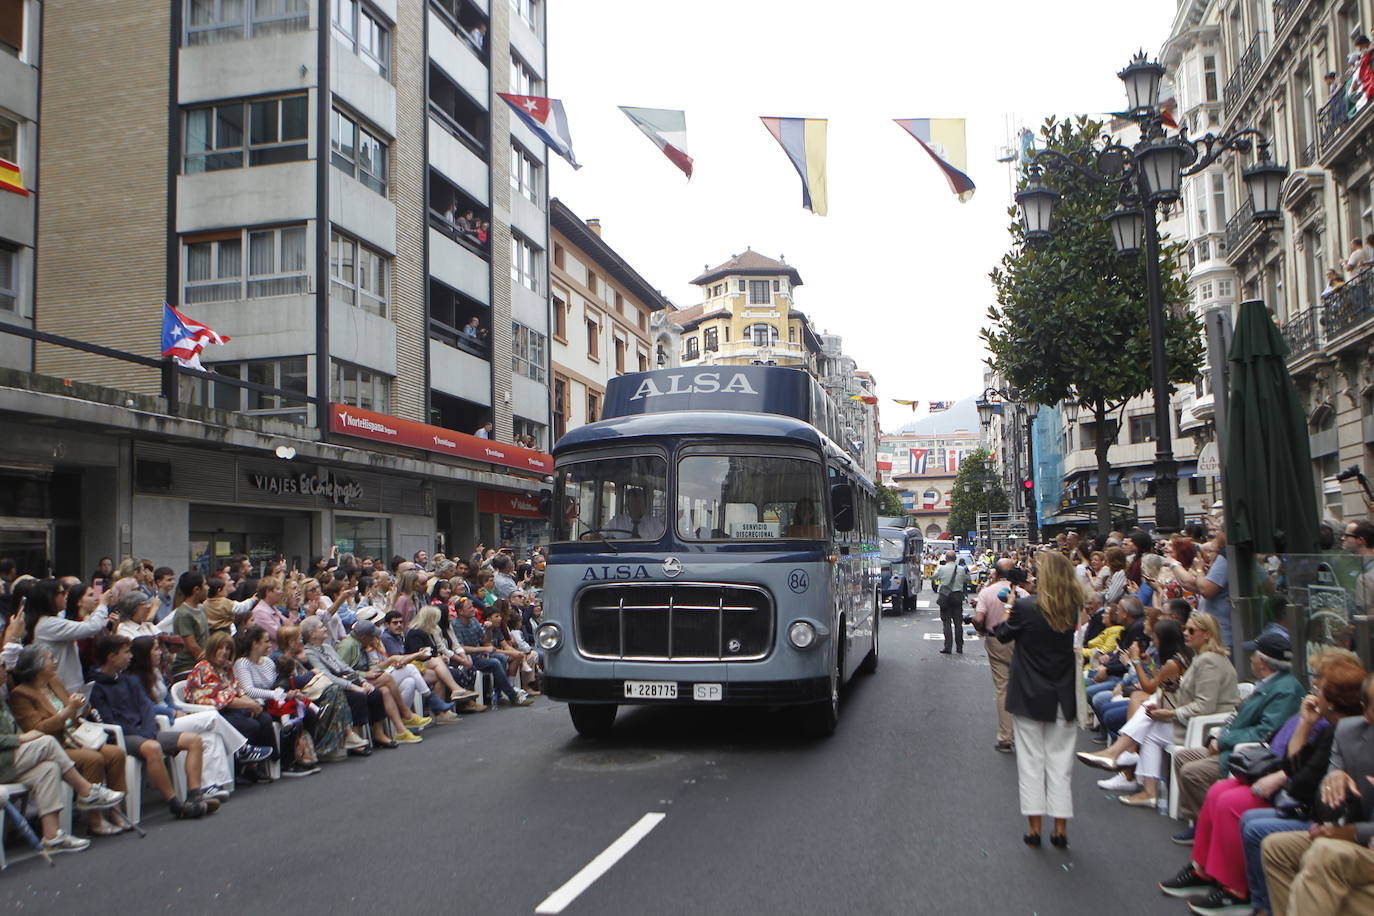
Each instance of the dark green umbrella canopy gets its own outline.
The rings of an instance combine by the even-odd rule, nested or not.
[[[1230,355],[1231,370],[1225,462],[1227,535],[1230,543],[1254,553],[1315,553],[1318,549],[1318,510],[1313,483],[1309,436],[1306,419],[1285,360],[1287,348],[1273,320],[1261,301],[1253,300],[1240,304]]]

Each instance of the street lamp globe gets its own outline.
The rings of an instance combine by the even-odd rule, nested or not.
[[[1137,208],[1128,208],[1120,206],[1104,219],[1110,227],[1114,244],[1119,254],[1133,254],[1139,251],[1144,231],[1145,219],[1143,211]]]
[[[989,427],[994,411],[994,405],[991,401],[984,397],[980,397],[975,403],[976,409],[979,417],[980,423],[985,429]]]
[[[1141,112],[1154,109],[1158,100],[1160,86],[1166,68],[1157,62],[1148,61],[1142,51],[1131,62],[1127,67],[1118,73],[1124,84],[1128,102],[1128,110],[1132,112]]]
[[[1288,173],[1287,168],[1276,163],[1266,155],[1264,159],[1244,170],[1243,177],[1253,208],[1255,221],[1279,219],[1280,197],[1282,186]]]
[[[1033,401],[1027,401],[1025,407],[1028,418],[1033,421],[1037,418],[1040,405]]]
[[[1176,138],[1158,137],[1140,147],[1137,155],[1151,202],[1166,205],[1176,202],[1181,194],[1181,173],[1189,148]]]
[[[1050,227],[1054,208],[1062,196],[1058,192],[1041,183],[1037,176],[1033,175],[1029,183],[1015,195],[1027,241],[1035,242],[1042,241],[1050,237]]]

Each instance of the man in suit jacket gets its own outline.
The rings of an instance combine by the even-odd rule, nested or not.
[[[1374,907],[1374,857],[1360,853],[1360,846],[1367,852],[1374,841],[1374,674],[1364,681],[1364,717],[1347,717],[1336,725],[1331,752],[1330,770],[1321,787],[1321,800],[1327,808],[1338,809],[1349,799],[1358,798],[1361,810],[1360,820],[1341,825],[1315,824],[1308,831],[1278,832],[1265,837],[1261,849],[1273,914],[1350,914],[1371,912]]]
[[[1225,727],[1211,736],[1204,748],[1185,748],[1175,755],[1179,773],[1180,814],[1186,818],[1195,820],[1211,785],[1229,774],[1228,766],[1230,753],[1240,743],[1267,742],[1298,709],[1305,693],[1303,686],[1291,673],[1291,643],[1286,633],[1276,628],[1262,633],[1257,639],[1246,643],[1244,648],[1251,653],[1251,668],[1256,680],[1254,692],[1240,706]]]

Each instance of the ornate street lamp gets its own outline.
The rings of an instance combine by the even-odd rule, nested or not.
[[[1155,471],[1157,528],[1176,529],[1179,523],[1176,463],[1173,456],[1169,403],[1170,390],[1165,350],[1162,280],[1159,262],[1158,210],[1179,200],[1183,178],[1200,173],[1227,152],[1256,153],[1257,162],[1244,171],[1243,176],[1256,223],[1263,225],[1279,219],[1281,189],[1289,170],[1270,158],[1268,137],[1253,128],[1242,128],[1220,137],[1210,133],[1196,140],[1188,138],[1186,127],[1167,135],[1157,98],[1165,67],[1147,60],[1142,51],[1118,74],[1125,87],[1130,115],[1140,126],[1140,139],[1131,149],[1107,136],[1100,147],[1091,146],[1066,154],[1049,148],[1032,156],[1025,186],[1016,196],[1027,241],[1038,242],[1050,237],[1054,207],[1060,196],[1041,179],[1044,167],[1076,172],[1094,181],[1119,187],[1120,205],[1107,219],[1117,252],[1130,255],[1143,250],[1147,283],[1156,441]]]

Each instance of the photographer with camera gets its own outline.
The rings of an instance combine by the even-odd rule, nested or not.
[[[1026,573],[1009,558],[1003,558],[993,565],[990,582],[979,592],[972,621],[977,632],[982,635],[995,690],[998,719],[998,726],[995,750],[1009,754],[1014,748],[1012,715],[1004,707],[1012,659],[1015,648],[1014,643],[986,638],[1006,617],[1006,608],[1017,598],[1029,595],[1023,587],[1027,579]]]

